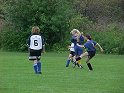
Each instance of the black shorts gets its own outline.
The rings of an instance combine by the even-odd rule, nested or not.
[[[29,60],[40,60],[41,55],[41,51],[43,50],[39,49],[41,50],[37,50],[29,49]]]
[[[75,56],[75,52],[74,51],[70,51],[70,53],[72,56],[73,58]]]
[[[94,57],[96,53],[95,51],[88,51],[88,56],[90,59]]]

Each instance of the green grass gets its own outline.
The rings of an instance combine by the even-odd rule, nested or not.
[[[60,53],[62,54],[54,53],[48,53],[44,54],[41,60],[43,61],[42,64],[43,69],[42,67],[43,74],[41,75],[35,75],[33,71],[32,64],[32,63],[28,61],[28,54],[26,53],[22,53],[4,52],[0,52],[0,93],[124,93],[124,55],[121,56],[117,55],[96,55],[96,57],[91,60],[93,62],[91,62],[94,68],[94,72],[89,72],[85,62],[84,63],[85,57],[82,61],[83,65],[84,65],[84,69],[75,68],[72,68],[71,64],[69,68],[65,68],[65,62],[68,54],[66,53]]]

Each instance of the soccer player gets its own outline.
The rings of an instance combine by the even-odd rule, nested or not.
[[[77,45],[77,44],[82,45],[83,45],[84,40],[83,31],[81,34],[79,30],[75,29],[77,33],[76,36],[76,43],[74,49],[75,49],[75,53],[76,57],[74,58],[81,56],[79,55],[83,54],[83,48]],[[74,59],[74,62],[73,67],[77,66],[76,65],[80,68],[84,68],[83,67],[81,64],[80,60],[79,59],[76,63]]]
[[[77,43],[77,33],[76,29],[74,29],[69,33],[72,35],[71,38],[71,45],[68,47],[70,51],[70,53],[66,62],[66,67],[68,67],[70,63],[71,60],[72,62],[75,58],[75,49],[74,48]]]
[[[90,72],[91,71],[93,70],[91,63],[89,61],[95,56],[96,52],[96,48],[94,47],[98,46],[100,49],[102,53],[103,51],[103,50],[101,46],[99,46],[101,45],[92,40],[90,35],[85,35],[85,38],[87,42],[85,43],[83,44],[85,45],[79,45],[78,43],[78,46],[82,47],[87,49],[87,51],[77,58],[76,57],[76,61],[80,60],[82,57],[87,56],[87,58],[86,62]]]
[[[84,39],[83,32],[80,33],[78,30],[78,37],[77,44],[82,45],[83,45],[84,41]],[[76,58],[83,54],[83,48],[77,45],[75,46]],[[81,64],[81,60],[78,60],[77,64],[74,64],[79,66],[77,67],[83,68],[83,66]],[[75,66],[74,65],[74,67],[75,67]]]
[[[44,40],[42,36],[40,34],[40,30],[38,26],[33,26],[35,27],[32,27],[31,35],[28,39],[27,44],[29,48],[29,60],[32,60],[33,61],[33,65],[34,71],[36,74],[41,74],[42,73],[41,68],[41,61],[40,63],[41,52],[44,52],[44,48],[45,44],[44,46]]]

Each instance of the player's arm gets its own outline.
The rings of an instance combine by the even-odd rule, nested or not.
[[[30,46],[30,36],[27,40],[27,46]]]
[[[77,37],[77,41],[79,44],[80,40],[80,37],[78,35]]]
[[[86,47],[83,45],[82,45],[77,44],[77,46],[84,48]]]
[[[45,42],[44,38],[42,38],[42,42],[43,46],[42,52],[45,53]]]
[[[71,45],[67,46],[68,50],[72,47],[70,46]]]
[[[100,44],[98,43],[97,42],[95,46],[98,46],[101,52],[103,52],[104,51]]]
[[[85,37],[83,32],[81,32],[82,37],[84,38]]]
[[[41,52],[45,53],[45,45],[43,45],[43,51]]]

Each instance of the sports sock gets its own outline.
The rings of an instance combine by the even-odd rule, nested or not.
[[[77,59],[76,57],[76,61],[80,60],[81,58],[82,57],[78,57]]]
[[[34,68],[34,72],[37,73],[37,64],[36,62],[33,66]]]
[[[37,66],[37,71],[40,72],[41,72],[41,62],[38,61]]]
[[[81,66],[79,65],[77,61],[76,65],[79,67]]]
[[[78,64],[81,65],[81,60],[78,60]]]
[[[66,67],[68,67],[70,63],[70,60],[67,60],[66,65]]]
[[[92,66],[89,62],[87,65],[89,69],[89,70],[93,70]]]

